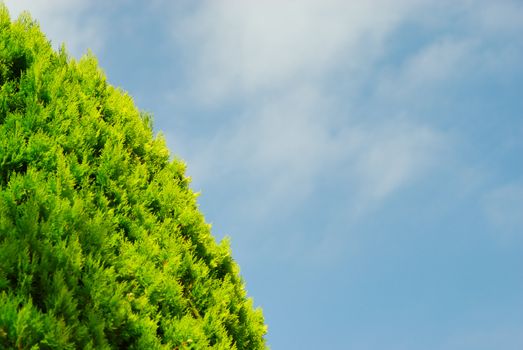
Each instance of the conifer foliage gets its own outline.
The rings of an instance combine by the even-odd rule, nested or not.
[[[253,308],[251,299],[247,298],[237,265],[232,258],[227,240],[217,244],[197,207],[195,194],[190,190],[183,163],[171,160],[163,139],[153,135],[150,117],[137,109],[128,95],[108,84],[93,55],[89,54],[77,61],[69,57],[63,48],[56,53],[28,13],[12,21],[5,6],[0,3],[0,349],[266,349],[264,337],[266,330],[261,310]]]

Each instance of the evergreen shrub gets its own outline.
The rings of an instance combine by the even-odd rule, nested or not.
[[[232,258],[227,239],[217,244],[197,206],[195,193],[191,191],[183,162],[171,159],[162,136],[154,136],[150,116],[138,110],[125,92],[108,84],[93,55],[88,54],[78,60],[69,57],[64,48],[55,52],[35,21],[26,13],[12,22],[5,6],[0,3],[0,349],[266,349],[264,337],[266,330],[261,310],[253,308],[251,299],[247,298],[238,267]]]

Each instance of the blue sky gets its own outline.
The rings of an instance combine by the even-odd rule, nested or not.
[[[186,161],[194,190],[201,192],[199,203],[217,238],[231,237],[233,251],[255,305],[262,306],[269,329],[267,340],[272,349],[514,350],[523,348],[523,93],[523,2],[506,0],[419,1],[408,0],[196,1],[6,0],[13,16],[28,8],[57,48],[62,41],[76,58],[91,48],[112,84],[129,91],[139,108],[153,113],[156,131],[162,131],[173,154]]]

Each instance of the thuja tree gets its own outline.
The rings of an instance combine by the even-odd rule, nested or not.
[[[266,331],[261,311],[253,308],[251,300],[247,298],[237,265],[231,257],[228,242],[216,243],[198,208],[182,163],[171,159],[162,138],[153,136],[150,117],[137,109],[128,95],[108,84],[94,57],[88,55],[77,61],[69,57],[63,48],[56,52],[27,13],[12,22],[5,6],[0,6],[0,349],[265,349],[264,335]]]

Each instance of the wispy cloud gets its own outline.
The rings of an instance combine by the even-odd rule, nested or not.
[[[340,0],[264,2],[230,0],[225,2],[204,1],[192,8],[190,14],[174,24],[173,35],[176,48],[192,59],[186,62],[187,84],[176,93],[176,98],[203,105],[203,111],[223,110],[223,106],[234,106],[226,116],[220,113],[221,123],[215,123],[211,137],[194,139],[191,135],[171,135],[187,160],[197,188],[204,190],[216,187],[226,188],[228,213],[237,213],[251,224],[292,217],[293,213],[310,212],[325,196],[338,201],[329,221],[343,222],[344,230],[322,227],[322,237],[315,239],[301,237],[299,232],[287,233],[288,246],[298,253],[315,250],[323,261],[337,247],[345,247],[350,226],[386,204],[392,196],[430,176],[433,170],[459,174],[476,166],[468,163],[459,147],[472,141],[461,138],[469,119],[463,118],[454,108],[446,109],[445,103],[455,106],[451,90],[491,76],[505,76],[512,71],[522,53],[516,38],[521,31],[520,5],[513,1],[502,1],[498,6],[482,0],[464,2],[398,1],[377,0],[364,3]],[[420,31],[408,35],[413,41],[405,40],[405,31]],[[441,115],[430,109],[436,105]]]
[[[350,93],[328,91],[333,80],[349,80],[374,64],[386,50],[386,39],[395,28],[418,8],[419,2],[382,0],[365,3],[331,0],[323,2],[312,1],[262,2],[246,1],[204,2],[189,17],[177,24],[174,31],[177,43],[199,60],[189,63],[191,85],[189,89],[194,100],[212,105],[237,102],[246,106],[239,115],[229,115],[227,125],[217,130],[214,137],[205,143],[193,144],[189,153],[190,170],[199,185],[232,177],[255,184],[258,191],[252,194],[252,204],[260,208],[255,213],[265,213],[282,198],[292,199],[287,207],[293,208],[317,193],[325,180],[335,182],[355,198],[362,208],[385,199],[392,193],[414,179],[436,161],[444,138],[442,133],[393,112],[385,113],[372,123],[363,115],[353,114],[349,106],[359,104]]]
[[[400,101],[407,102],[415,97],[419,98],[436,87],[446,86],[454,81],[458,81],[475,69],[474,64],[477,60],[477,44],[472,38],[460,38],[442,37],[430,42],[404,59],[406,60],[390,69],[380,78],[376,93],[380,99],[387,100],[394,99]]]
[[[260,220],[274,214],[275,203],[285,202],[284,210],[278,209],[278,216],[290,212],[308,202],[313,203],[315,196],[320,195],[326,185],[338,188],[338,194],[344,193],[352,199],[351,206],[354,213],[363,214],[369,209],[437,164],[445,148],[446,136],[426,126],[416,124],[398,117],[391,117],[377,125],[355,118],[333,118],[337,103],[312,87],[308,86],[292,90],[251,109],[217,132],[208,142],[193,145],[189,154],[190,173],[194,175],[197,185],[203,188],[210,185],[248,183],[253,190],[249,193],[244,193],[238,206],[249,209],[247,215],[255,213]],[[182,140],[189,144],[192,140]]]
[[[299,84],[323,79],[325,74],[342,65],[358,69],[363,64],[369,64],[380,51],[385,37],[414,6],[412,1],[395,1],[381,0],[362,3],[338,0],[318,1],[311,0],[299,1],[233,1],[223,2],[206,1],[190,16],[177,24],[173,31],[175,38],[193,52],[190,57],[200,57],[194,65],[197,94],[211,101],[219,100],[231,94],[244,94],[257,93],[269,90],[285,90]]]

